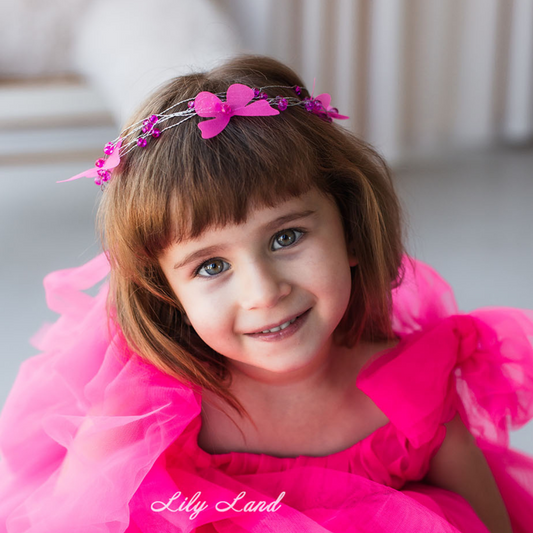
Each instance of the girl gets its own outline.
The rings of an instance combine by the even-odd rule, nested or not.
[[[151,97],[92,169],[72,178],[91,177],[104,189],[99,215],[105,252],[82,267],[51,273],[45,280],[48,303],[62,317],[32,340],[43,353],[24,363],[0,419],[2,463],[0,513],[4,532],[303,532],[460,532],[523,533],[533,531],[533,458],[509,449],[508,432],[533,418],[533,311],[495,308],[460,315],[449,287],[431,268],[404,255],[400,212],[387,167],[374,150],[331,121],[344,118],[330,103],[329,95],[310,95],[294,72],[271,58],[240,57],[210,72],[176,78]],[[84,293],[111,273],[94,298]]]

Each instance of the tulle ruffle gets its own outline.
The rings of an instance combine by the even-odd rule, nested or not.
[[[55,272],[45,278],[48,304],[62,315],[55,324],[45,326],[33,339],[35,346],[45,352],[23,363],[0,418],[0,448],[2,456],[0,483],[0,530],[12,533],[31,532],[117,532],[125,530],[129,522],[128,503],[159,456],[200,411],[199,401],[191,389],[157,370],[130,351],[108,322],[105,309],[108,286],[104,284],[95,298],[81,292],[104,278],[110,269],[104,254],[82,267]]]

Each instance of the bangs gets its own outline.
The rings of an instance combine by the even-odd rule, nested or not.
[[[174,174],[171,179],[164,180],[169,184],[168,196],[171,200],[168,205],[168,218],[171,222],[169,238],[173,243],[196,238],[209,228],[244,223],[250,210],[267,207],[273,207],[294,197],[300,196],[316,185],[319,175],[315,152],[288,122],[272,124],[273,119],[280,121],[281,117],[258,118],[240,117],[231,118],[236,124],[231,124],[217,137],[207,140],[201,139],[198,131],[192,131],[175,155],[175,160],[171,162]]]

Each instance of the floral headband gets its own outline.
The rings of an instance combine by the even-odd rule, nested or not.
[[[241,84],[232,84],[225,93],[214,94],[207,91],[200,92],[196,97],[180,101],[161,113],[153,115],[136,123],[122,131],[118,138],[104,146],[104,157],[97,160],[94,167],[68,179],[56,182],[60,183],[78,179],[82,177],[93,178],[96,185],[104,187],[111,177],[112,172],[119,164],[121,158],[133,149],[146,147],[149,139],[157,139],[166,131],[179,125],[193,117],[212,118],[198,123],[203,139],[210,139],[222,132],[233,116],[268,116],[277,115],[293,106],[302,106],[308,111],[329,122],[333,119],[348,119],[349,117],[339,114],[337,109],[331,106],[331,97],[328,93],[307,97],[303,99],[299,97],[302,89],[298,86],[268,86],[254,89]],[[297,96],[291,97],[268,97],[264,89],[287,88],[293,89]],[[187,108],[182,111],[171,112],[177,107],[187,103]],[[171,123],[165,127],[165,123],[176,118],[180,120]]]

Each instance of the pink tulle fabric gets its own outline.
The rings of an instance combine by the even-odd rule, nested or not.
[[[510,515],[514,533],[533,532],[533,458],[509,448],[509,430],[519,428],[533,418],[533,311],[488,307],[465,315],[458,312],[450,287],[432,268],[406,257],[406,277],[394,294],[394,329],[401,341],[395,348],[375,355],[357,376],[357,385],[387,416],[390,422],[346,450],[324,457],[285,458],[247,453],[208,454],[198,446],[197,438],[201,425],[201,396],[186,385],[158,371],[126,347],[106,314],[108,261],[104,253],[83,266],[53,273],[44,278],[49,307],[61,315],[55,324],[44,327],[32,340],[41,353],[24,362],[0,417],[0,532],[16,533],[225,532],[417,532],[484,533],[488,531],[462,496],[421,482],[446,433],[445,425],[458,411],[486,457]],[[250,502],[270,504],[278,500],[277,506],[251,512],[242,510]],[[104,281],[95,297],[82,292]]]

